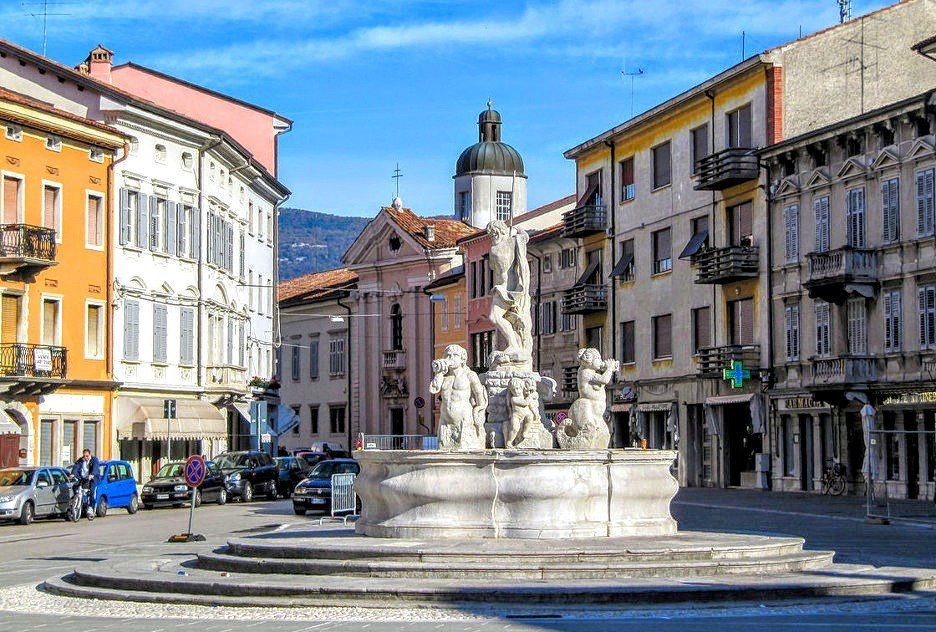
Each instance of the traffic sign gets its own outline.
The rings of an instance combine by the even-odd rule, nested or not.
[[[188,458],[185,463],[184,472],[185,481],[190,487],[195,488],[203,483],[206,473],[206,466],[204,458],[199,455],[193,455]]]
[[[424,398],[420,396],[417,396],[414,400],[414,406],[418,409],[420,409],[424,407],[426,403]]]
[[[556,413],[555,418],[555,425],[561,425],[568,417],[567,411],[561,410]]]

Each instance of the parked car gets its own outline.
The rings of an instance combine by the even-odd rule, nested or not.
[[[278,480],[277,485],[279,495],[285,497],[289,497],[296,485],[308,476],[312,466],[301,456],[292,456],[290,457],[279,457],[275,459],[277,467]]]
[[[66,517],[71,496],[71,484],[66,470],[58,467],[12,467],[0,470],[0,520],[17,520],[20,524],[29,525],[35,517],[57,516]]]
[[[142,489],[142,502],[145,509],[150,509],[159,505],[167,505],[180,506],[190,501],[190,489],[184,478],[185,462],[171,462],[160,468],[155,477],[148,482]],[[203,482],[196,490],[194,499],[196,507],[203,502],[214,502],[220,505],[227,503],[228,493],[225,475],[215,462],[207,461],[206,465],[207,469]]]
[[[303,515],[308,511],[329,512],[331,507],[332,475],[342,473],[350,473],[359,474],[360,466],[356,460],[347,458],[320,461],[310,472],[309,476],[295,487],[293,495],[293,506],[295,515]]]
[[[239,498],[243,502],[250,502],[256,494],[264,494],[271,498],[277,498],[277,472],[275,463],[269,453],[258,451],[238,451],[224,453],[215,458],[214,462],[222,471],[226,478],[228,496]]]
[[[132,515],[139,509],[139,498],[131,464],[125,461],[118,460],[102,461],[99,465],[94,501],[96,508],[96,516],[105,517],[109,508],[126,508],[127,512]]]

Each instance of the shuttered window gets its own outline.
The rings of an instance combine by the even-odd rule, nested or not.
[[[344,374],[345,370],[344,339],[340,338],[329,340],[329,371],[331,376],[339,376]]]
[[[154,252],[160,250],[160,244],[163,239],[162,231],[165,213],[166,200],[154,197],[149,197],[149,249]]]
[[[226,353],[226,362],[229,366],[234,364],[234,326],[235,324],[233,318],[229,317],[227,321]]]
[[[800,328],[799,305],[789,305],[784,308],[785,355],[787,361],[795,361],[799,359],[800,349]]]
[[[749,246],[753,245],[753,203],[749,201],[728,208],[729,236],[730,244],[734,246]]]
[[[153,307],[153,361],[163,363],[167,362],[167,320],[168,310],[166,305],[162,304],[155,304]]]
[[[138,192],[130,190],[126,188],[121,188],[119,192],[119,228],[118,232],[119,242],[122,246],[128,244],[133,240],[134,233],[133,229],[138,201]]]
[[[39,462],[39,466],[53,466],[54,420],[43,419],[40,423]]]
[[[752,298],[730,301],[728,304],[730,332],[730,343],[736,345],[749,345],[754,344],[754,302]]]
[[[126,300],[123,309],[124,313],[124,358],[128,360],[139,360],[139,354],[140,314],[139,302],[135,300]]]
[[[752,134],[752,113],[750,103],[726,115],[727,135],[727,147],[732,148],[749,148],[753,147]]]
[[[919,322],[919,331],[920,345],[921,349],[926,349],[936,347],[936,286],[919,287],[918,294]]]
[[[92,455],[97,454],[98,450],[99,422],[97,421],[84,420],[82,426],[82,449],[86,449],[91,450]]]
[[[886,243],[898,241],[900,237],[899,192],[899,178],[893,178],[881,182],[882,204],[882,241]]]
[[[815,222],[815,252],[827,252],[830,248],[829,204],[829,196],[823,196],[814,200]]]
[[[693,353],[698,354],[700,349],[711,347],[711,312],[709,307],[703,307],[692,310],[693,337],[692,342]]]
[[[902,338],[902,310],[901,289],[895,289],[883,292],[884,332],[884,347],[886,352],[894,352],[901,350]]]
[[[239,253],[238,257],[239,267],[239,278],[244,281],[246,266],[246,258],[245,251],[246,247],[245,242],[245,234],[241,230],[239,233]]]
[[[299,381],[301,373],[301,347],[297,345],[292,347],[291,362],[291,376],[294,381]]]
[[[15,224],[19,223],[19,206],[21,181],[14,177],[4,176],[3,181],[3,199],[2,220],[4,224]]]
[[[799,255],[799,227],[798,223],[799,217],[799,210],[798,205],[794,204],[784,208],[785,246],[785,262],[790,263],[794,263],[798,261]]]
[[[653,255],[653,273],[656,274],[672,270],[671,228],[666,228],[652,233]]]
[[[916,173],[916,184],[917,214],[918,226],[917,231],[919,236],[933,235],[936,227],[936,194],[934,194],[934,178],[936,178],[936,169],[930,168]]]
[[[238,329],[238,366],[243,367],[245,366],[245,355],[246,351],[245,340],[245,333],[246,321],[240,321]]]
[[[180,364],[186,365],[190,365],[194,364],[194,348],[195,344],[194,335],[194,309],[190,307],[183,307],[180,311]]]
[[[671,147],[670,142],[666,142],[652,149],[653,165],[653,188],[656,189],[671,184]]]
[[[191,257],[196,260],[200,259],[201,235],[201,220],[200,209],[196,207],[193,207],[191,217],[191,232],[190,237]]]
[[[867,355],[867,313],[866,300],[862,297],[856,298],[852,298],[847,301],[848,341],[848,352],[852,355]]]
[[[19,297],[12,295],[3,295],[0,301],[0,342],[5,344],[16,343],[18,339],[19,309]]]
[[[461,328],[462,322],[462,298],[460,294],[454,297],[453,318],[453,327],[457,330]]]
[[[136,208],[135,229],[135,245],[140,248],[149,248],[149,212],[150,200],[149,196],[138,192],[135,197],[137,202]]]
[[[708,123],[692,130],[691,135],[692,150],[691,153],[692,164],[690,165],[692,174],[698,173],[700,165],[700,161],[709,154],[709,130]]]
[[[655,359],[672,357],[672,316],[668,314],[654,317],[652,322],[653,326],[654,356]]]
[[[319,377],[319,340],[314,340],[310,342],[309,349],[309,375],[310,379],[315,380]]]
[[[102,213],[103,209],[102,199],[98,196],[90,195],[87,197],[86,210],[86,246],[100,247],[103,246],[103,227],[104,225]]]
[[[44,227],[54,229],[57,241],[61,241],[60,210],[59,206],[60,196],[60,188],[48,185],[44,185],[43,190],[43,211],[42,215]]]
[[[621,199],[625,201],[634,199],[635,195],[634,157],[630,157],[620,162],[621,182]]]
[[[829,356],[831,353],[830,311],[830,304],[824,301],[817,301],[815,305],[816,337],[816,354],[821,357]]]
[[[866,244],[865,194],[865,189],[862,187],[848,190],[847,195],[846,221],[847,223],[847,241],[848,245],[856,248],[864,248]]]
[[[85,355],[90,358],[99,358],[103,357],[103,307],[100,305],[87,305],[86,322],[87,327],[86,336],[86,342]]]
[[[636,359],[635,340],[635,321],[627,321],[621,323],[621,333],[622,337],[621,348],[621,363],[626,364],[634,363]]]
[[[41,334],[42,340],[42,344],[49,345],[61,345],[60,320],[60,309],[61,305],[60,301],[45,299],[42,304],[42,329]]]
[[[173,200],[166,203],[166,216],[163,247],[163,251],[172,256],[176,256],[177,246],[177,237],[178,221],[177,214],[179,206]]]
[[[189,232],[191,219],[192,207],[184,204],[179,204],[177,208],[177,227],[176,231],[177,241],[176,249],[177,255],[181,258],[191,258],[190,245],[190,240]]]

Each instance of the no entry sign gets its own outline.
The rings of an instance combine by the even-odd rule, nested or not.
[[[188,458],[185,463],[184,472],[185,481],[189,486],[194,488],[199,486],[204,480],[206,473],[206,466],[204,458],[199,455],[193,455]]]

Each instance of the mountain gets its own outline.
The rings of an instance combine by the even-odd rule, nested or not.
[[[341,266],[341,257],[371,218],[341,216],[295,208],[281,208],[279,216],[279,272],[280,280],[287,280],[300,276]]]

